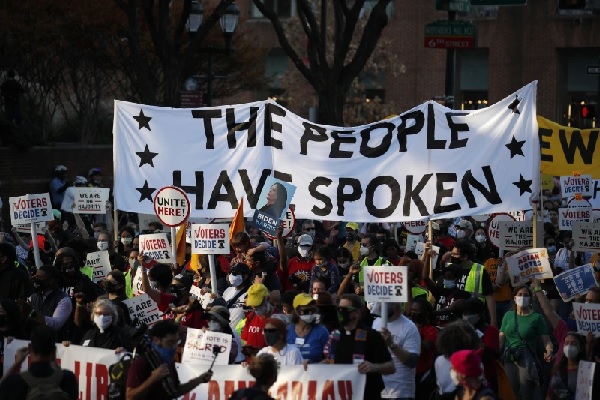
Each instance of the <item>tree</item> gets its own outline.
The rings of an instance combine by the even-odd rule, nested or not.
[[[388,20],[386,9],[391,0],[377,0],[370,12],[364,26],[359,23],[366,0],[338,0],[331,2],[321,0],[319,11],[316,1],[306,0],[297,0],[297,12],[300,25],[305,37],[304,41],[295,41],[293,46],[288,32],[272,7],[268,7],[265,0],[253,0],[259,11],[270,20],[282,48],[300,73],[317,93],[319,112],[319,122],[324,124],[343,125],[345,100],[353,82],[363,69],[375,49]],[[327,12],[333,10],[333,25],[327,21]],[[328,45],[328,26],[331,30],[331,46]],[[303,61],[301,55],[305,51],[307,56],[307,63]],[[352,46],[353,40],[359,41],[356,47]],[[306,45],[306,50],[298,47]]]

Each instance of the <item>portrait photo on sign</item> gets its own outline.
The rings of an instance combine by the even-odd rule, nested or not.
[[[256,210],[268,215],[273,218],[279,220],[284,218],[284,214],[288,209],[294,193],[296,189],[296,186],[279,180],[271,176],[266,181],[257,204]]]

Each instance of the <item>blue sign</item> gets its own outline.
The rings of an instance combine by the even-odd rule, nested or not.
[[[288,209],[297,186],[276,179],[271,176],[266,181],[255,211],[253,220],[254,226],[272,236],[276,236],[276,230]]]
[[[585,294],[592,287],[596,286],[592,264],[587,264],[564,272],[554,277],[555,285],[563,300],[564,301],[571,301],[576,297]]]

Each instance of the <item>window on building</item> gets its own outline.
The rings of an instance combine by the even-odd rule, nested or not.
[[[473,50],[466,50],[457,52],[457,73],[458,81],[456,86],[457,90],[454,108],[466,110],[474,110],[487,107],[488,103],[489,73],[488,49],[475,49]]]
[[[283,18],[287,18],[292,17],[296,15],[296,0],[263,0],[266,7],[270,9],[274,10],[278,17]],[[258,9],[252,0],[251,3],[250,14],[252,18],[264,18],[264,16]]]

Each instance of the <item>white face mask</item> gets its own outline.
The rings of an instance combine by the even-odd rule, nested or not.
[[[466,237],[466,231],[462,230],[458,230],[456,235],[457,237],[457,239],[462,239]]]
[[[301,257],[307,259],[305,258],[309,258],[310,254],[310,249],[305,247],[299,246],[298,247],[298,251]]]
[[[97,248],[101,251],[109,250],[108,249],[109,247],[109,243],[105,241],[98,241],[97,244]]]
[[[110,315],[95,315],[94,318],[94,323],[97,325],[101,332],[102,332],[109,327],[112,323],[112,316]]]
[[[475,238],[476,241],[480,243],[482,243],[486,241],[486,236],[484,235],[476,235]]]
[[[530,297],[528,296],[515,296],[515,302],[517,306],[522,307],[528,307],[530,302]]]
[[[337,265],[341,268],[346,269],[348,268],[350,263],[348,262],[344,263],[340,263]]]
[[[243,282],[243,276],[241,275],[230,275],[232,274],[228,275],[228,280],[230,284],[234,287],[236,287],[240,286]]]
[[[130,245],[132,243],[133,239],[134,238],[128,237],[124,237],[122,238],[121,239],[121,243],[124,245]]]
[[[579,353],[579,349],[574,345],[565,345],[563,348],[564,355],[568,358],[571,359],[575,359]]]
[[[453,369],[450,369],[450,376],[452,381],[456,386],[460,385],[460,380],[459,380],[457,371]]]
[[[360,255],[365,256],[367,256],[370,252],[369,247],[363,246],[361,244],[360,251]]]
[[[470,314],[472,315],[463,315],[463,320],[467,322],[472,325],[474,325],[478,323],[480,318],[479,315],[475,314]]]
[[[319,315],[317,314],[311,314],[309,315],[301,315],[300,318],[303,321],[308,324],[317,323],[318,321]]]
[[[207,327],[208,330],[211,331],[216,332],[220,332],[221,330],[221,324],[216,321],[209,321]]]

